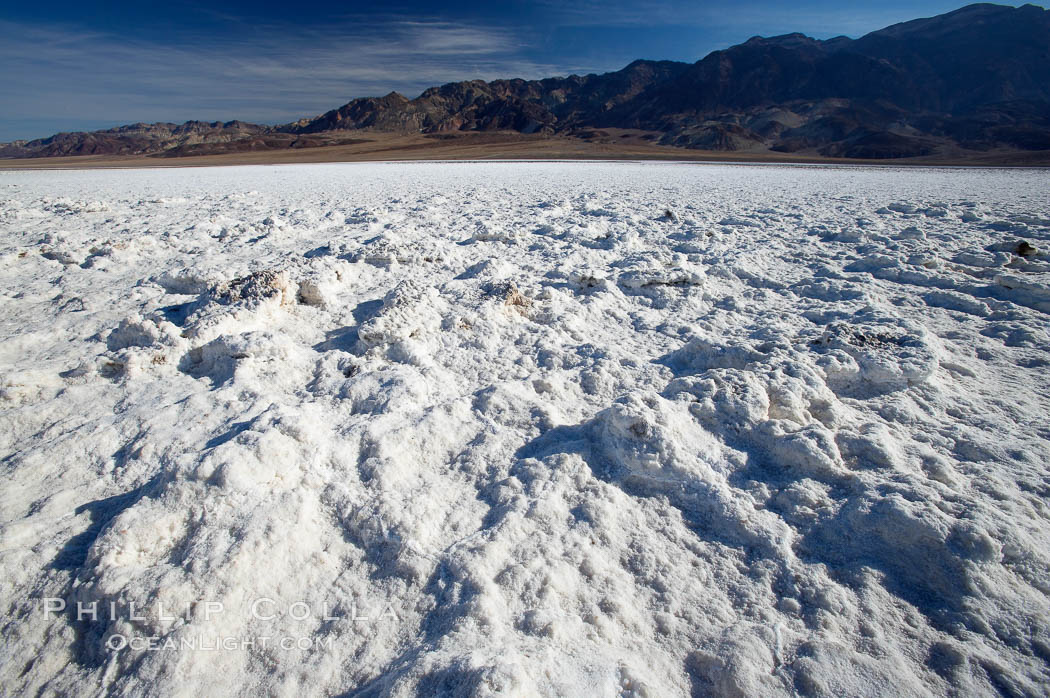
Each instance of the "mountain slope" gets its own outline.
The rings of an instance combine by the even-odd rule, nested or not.
[[[295,133],[314,133],[336,129],[374,128],[380,130],[437,132],[461,130],[514,130],[526,133],[541,132],[552,133],[579,126],[614,126],[619,124],[603,122],[602,116],[632,101],[652,87],[672,80],[688,69],[688,64],[669,61],[649,61],[637,60],[620,71],[599,75],[573,76],[530,81],[520,79],[485,82],[480,80],[452,83],[428,89],[412,101],[395,92],[381,98],[361,98],[313,119],[303,120],[278,128]]]
[[[268,127],[236,121],[226,123],[192,121],[179,125],[170,123],[136,124],[87,133],[82,132],[60,133],[48,138],[0,145],[0,157],[16,157],[21,156],[42,157],[113,154],[129,155],[150,153],[192,145],[226,143],[254,137],[267,132]]]

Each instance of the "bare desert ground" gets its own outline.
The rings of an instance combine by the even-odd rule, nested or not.
[[[356,143],[301,149],[266,150],[185,157],[167,157],[136,155],[120,156],[109,155],[0,160],[0,169],[47,169],[177,167],[339,162],[465,160],[646,160],[720,162],[819,163],[913,165],[1006,166],[1050,166],[1050,151],[1003,151],[944,153],[934,156],[875,161],[824,157],[814,153],[780,153],[768,151],[712,151],[687,149],[653,144],[651,133],[605,128],[594,138],[556,137],[505,132],[435,135],[364,132]]]

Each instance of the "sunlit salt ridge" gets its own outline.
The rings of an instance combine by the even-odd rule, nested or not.
[[[1039,694],[1050,680],[1050,374],[1050,213],[1045,172],[607,163],[430,163],[105,171],[0,173],[0,522],[1,692],[6,694],[251,695],[838,695]],[[152,638],[158,647],[123,646],[118,639]],[[76,603],[99,609],[97,618],[76,617]],[[254,646],[221,647],[224,638],[254,639]]]

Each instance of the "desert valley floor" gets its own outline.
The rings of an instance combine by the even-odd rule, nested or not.
[[[0,610],[0,693],[8,695],[815,695],[1040,695],[1050,687],[1050,203],[1046,171],[652,163],[437,163],[303,165],[159,170],[0,172]]]

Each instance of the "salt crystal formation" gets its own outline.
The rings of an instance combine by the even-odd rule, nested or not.
[[[0,693],[8,695],[763,695],[1039,695],[1050,685],[1050,207],[1043,172],[603,163],[434,163],[158,170],[0,173],[0,562],[4,641],[0,647]]]

